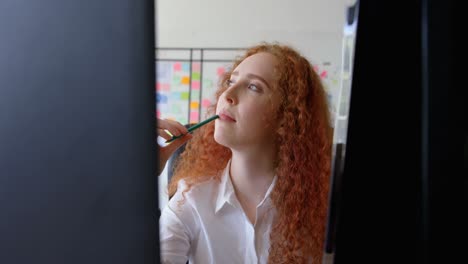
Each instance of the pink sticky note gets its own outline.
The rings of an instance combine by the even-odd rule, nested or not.
[[[161,90],[161,85],[158,81],[158,83],[156,83],[156,89],[157,91]]]
[[[224,67],[218,67],[217,70],[217,74],[218,76],[223,75],[225,71]]]
[[[200,90],[200,81],[192,81],[192,89],[195,90]]]
[[[160,118],[161,116],[161,114],[159,110],[156,112],[157,118]]]
[[[175,71],[181,71],[182,66],[180,62],[176,62],[176,64],[175,62],[173,66],[174,70]]]
[[[203,99],[202,102],[202,107],[206,108],[210,106],[211,104],[210,100],[206,99]]]
[[[199,113],[197,112],[190,112],[190,121],[193,122],[198,122],[199,117]]]
[[[321,78],[326,78],[327,76],[327,72],[325,69],[320,75]]]
[[[192,66],[192,71],[195,72],[199,72],[200,70],[200,63],[193,63]]]
[[[170,89],[170,85],[167,83],[161,85],[161,89],[164,91],[169,91]]]

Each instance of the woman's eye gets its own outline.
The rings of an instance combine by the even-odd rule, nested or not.
[[[258,88],[258,86],[254,84],[250,84],[248,87],[249,89],[256,92],[260,92],[261,90],[262,89]]]
[[[234,82],[231,80],[227,80],[226,83],[228,87],[232,86]]]

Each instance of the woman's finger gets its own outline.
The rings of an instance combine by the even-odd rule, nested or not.
[[[164,119],[158,119],[158,123],[157,125],[159,129],[164,129],[169,131],[172,135],[177,136],[188,133],[188,132],[187,128],[178,122],[176,121]]]
[[[188,132],[187,128],[185,126],[178,122],[173,120],[167,120],[170,126],[173,126],[171,127],[179,132],[179,134],[177,135],[183,134],[187,134]]]
[[[165,130],[161,129],[158,128],[158,135],[162,137],[167,140],[171,139],[172,138],[171,135],[168,134]]]

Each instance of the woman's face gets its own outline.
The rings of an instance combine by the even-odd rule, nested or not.
[[[276,114],[281,99],[277,91],[276,84],[277,81],[275,71],[276,59],[272,54],[262,52],[248,57],[235,68],[227,83],[228,88],[220,97],[217,104],[217,114],[221,117],[215,121],[215,129],[214,138],[220,144],[233,149],[241,149],[246,147],[265,146],[265,144],[274,144]]]

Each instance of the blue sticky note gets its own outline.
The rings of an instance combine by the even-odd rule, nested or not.
[[[189,72],[190,70],[190,66],[188,62],[184,62],[183,64],[182,62],[182,70],[185,72]]]
[[[169,95],[169,99],[172,101],[180,100],[181,96],[181,93],[179,92],[171,92]]]
[[[160,93],[156,93],[156,102],[159,104],[166,104],[168,100],[167,96]]]

